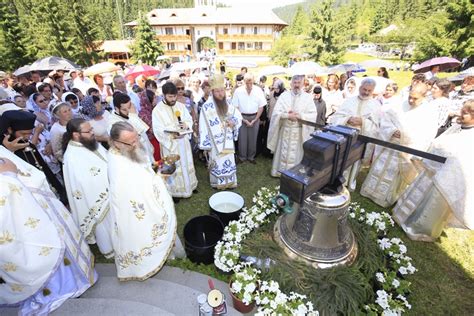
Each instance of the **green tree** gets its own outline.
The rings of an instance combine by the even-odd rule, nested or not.
[[[31,55],[29,57],[28,51],[25,45],[26,39],[24,30],[20,23],[18,11],[14,2],[7,0],[0,0],[0,23],[2,42],[1,40],[0,60],[2,60],[3,69],[11,71],[32,61]]]
[[[295,15],[291,23],[284,31],[285,34],[297,36],[303,35],[308,33],[309,25],[309,18],[308,16],[301,5],[300,4],[297,8]]]
[[[69,17],[65,4],[57,0],[43,0],[38,2],[38,7],[41,14],[41,24],[37,26],[44,37],[43,41],[38,45],[45,45],[38,52],[38,57],[45,57],[53,55],[75,60],[76,55],[80,49],[80,45],[74,35],[73,25]]]
[[[270,54],[271,59],[277,64],[283,66],[287,66],[290,57],[298,55],[301,53],[302,40],[297,38],[293,36],[283,36],[277,40],[273,46],[272,50]]]
[[[370,26],[369,33],[372,34],[376,33],[383,28],[388,25],[389,18],[387,15],[387,10],[386,5],[382,3],[378,5],[376,10],[375,15]]]
[[[92,20],[89,13],[85,9],[81,3],[77,2],[70,2],[71,15],[74,27],[72,28],[73,32],[73,36],[78,46],[78,48],[74,55],[76,62],[82,65],[91,65],[99,60],[99,56],[96,51],[98,47],[98,42],[97,29]]]
[[[334,0],[324,0],[321,5],[313,8],[312,13],[309,37],[305,46],[310,56],[310,58],[324,65],[339,63],[345,50],[337,25],[333,18],[334,12],[333,7]]]
[[[138,23],[135,34],[135,39],[134,43],[131,48],[132,57],[135,62],[141,62],[145,64],[151,65],[155,65],[158,57],[164,54],[164,50],[162,46],[160,41],[156,38],[155,33],[151,27],[145,14],[139,18]]]
[[[431,26],[429,29],[419,32],[414,57],[414,59],[418,61],[423,61],[427,59],[446,55],[450,55],[453,45],[453,41],[448,37],[446,29],[446,24],[448,20],[445,13],[437,13],[424,22]]]
[[[469,0],[457,0],[459,1],[454,1],[448,4],[446,8],[447,16],[449,21],[446,24],[446,29],[448,33],[448,37],[454,42],[451,52],[451,54],[460,58],[474,55],[474,4]]]

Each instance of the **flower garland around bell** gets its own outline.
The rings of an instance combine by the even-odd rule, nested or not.
[[[308,301],[306,296],[293,292],[287,294],[280,290],[279,283],[273,280],[267,281],[259,279],[261,271],[253,267],[248,263],[241,263],[240,258],[242,242],[252,231],[269,222],[269,215],[279,213],[279,209],[272,203],[272,198],[277,195],[279,188],[272,190],[263,186],[252,199],[253,205],[249,208],[244,208],[238,221],[231,221],[225,229],[223,237],[216,245],[214,258],[216,267],[225,272],[234,272],[234,280],[239,280],[236,285],[234,282],[230,290],[242,297],[245,305],[255,301],[258,306],[257,315],[320,315],[314,310],[312,302]],[[398,238],[388,238],[387,234],[389,229],[395,225],[389,213],[367,212],[356,203],[351,203],[349,216],[353,219],[368,226],[376,232],[379,237],[377,242],[379,247],[387,258],[387,267],[381,267],[375,275],[377,285],[376,298],[374,302],[364,306],[366,315],[399,315],[411,307],[406,297],[410,292],[410,283],[404,279],[404,275],[413,274],[416,270],[412,263],[412,259],[406,255],[407,249],[402,240]]]

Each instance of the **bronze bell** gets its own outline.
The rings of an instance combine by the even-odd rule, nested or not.
[[[329,268],[337,266],[348,266],[354,262],[358,253],[357,244],[354,235],[347,221],[350,201],[350,192],[345,188],[338,192],[326,188],[318,192],[309,195],[299,207],[295,204],[296,211],[282,215],[275,224],[274,231],[274,237],[276,241],[290,258],[303,261],[316,268]]]

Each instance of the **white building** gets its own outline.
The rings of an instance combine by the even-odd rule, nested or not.
[[[150,11],[147,15],[149,22],[155,31],[158,38],[164,46],[166,55],[176,57],[188,54],[195,55],[202,50],[202,41],[206,38],[213,40],[216,44],[217,55],[224,57],[268,57],[274,43],[279,36],[281,30],[288,25],[269,9],[265,11],[248,8],[217,8],[215,0],[195,0],[195,8],[167,9],[157,9]],[[126,24],[129,28],[137,26],[137,20]]]

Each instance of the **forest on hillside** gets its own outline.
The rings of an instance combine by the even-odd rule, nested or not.
[[[474,6],[470,0],[310,0],[299,4],[274,9],[275,13],[290,24],[275,45],[272,54],[273,61],[285,65],[289,56],[303,54],[323,64],[330,64],[339,62],[348,45],[368,41],[402,47],[412,43],[416,43],[416,49],[413,59],[420,60],[436,56],[448,55],[460,58],[474,55],[473,33],[474,27],[473,16]],[[42,57],[54,55],[68,58],[84,66],[89,65],[99,60],[101,56],[93,52],[100,41],[114,39],[133,38],[129,28],[124,28],[123,24],[139,18],[140,13],[146,13],[155,8],[180,7],[193,7],[194,0],[84,0],[80,1],[58,0],[0,0],[0,57],[2,70],[12,70]],[[396,30],[382,35],[379,31],[390,25],[396,25]]]
[[[474,4],[469,0],[311,0],[301,3],[274,9],[275,13],[290,24],[284,31],[280,40],[276,43],[272,55],[276,62],[283,64],[287,61],[289,56],[305,54],[325,64],[337,63],[345,50],[349,45],[356,45],[363,42],[372,42],[388,47],[403,49],[410,45],[416,47],[411,59],[418,61],[437,56],[453,56],[459,58],[474,56]],[[389,26],[394,29],[389,32],[380,32]]]

